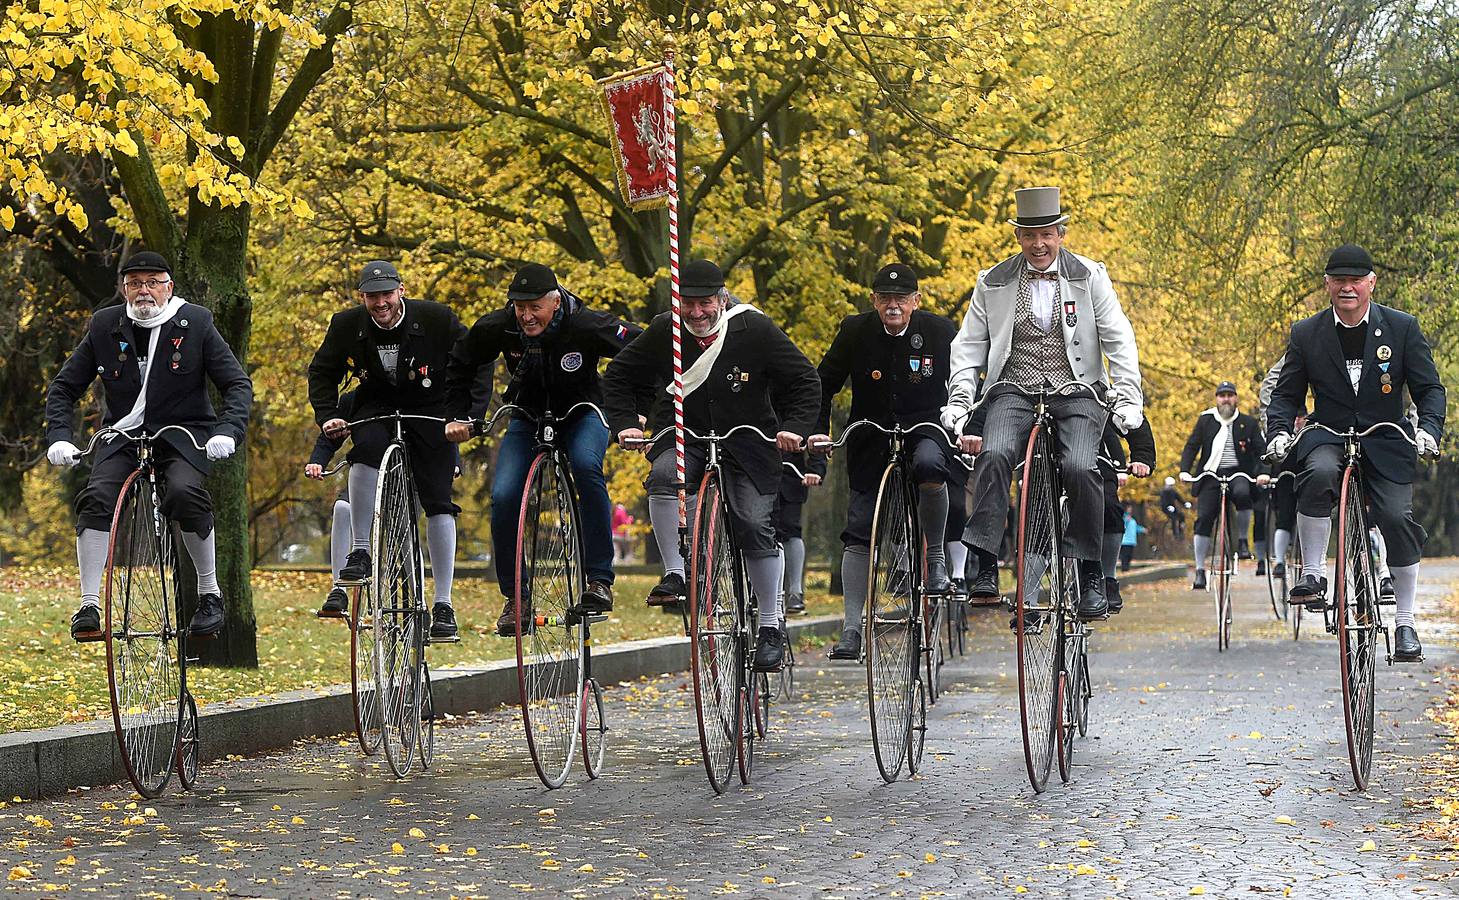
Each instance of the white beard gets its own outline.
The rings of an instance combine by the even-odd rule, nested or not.
[[[155,318],[160,315],[163,309],[164,304],[156,304],[144,309],[128,301],[127,306],[131,319],[148,320]]]
[[[712,332],[718,324],[719,319],[717,318],[702,329],[696,327],[686,321],[685,325],[692,335],[701,338],[706,336]]]

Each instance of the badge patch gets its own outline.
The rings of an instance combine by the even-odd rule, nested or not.
[[[873,381],[879,380],[883,376],[879,370],[873,370],[871,373],[871,377]]]
[[[1381,372],[1387,372],[1391,364],[1390,362],[1382,362],[1378,364]]]
[[[1076,302],[1072,300],[1064,300],[1065,323],[1070,327],[1074,327],[1077,322]]]
[[[1382,393],[1386,394],[1391,393],[1393,389],[1391,384],[1382,384],[1381,389]]]
[[[1380,382],[1385,385],[1391,384],[1392,380],[1392,375],[1385,373],[1380,376]]]
[[[919,333],[911,335],[910,344],[913,349],[920,349],[923,345],[924,341],[923,336]]]
[[[912,372],[915,373],[919,372],[921,368],[921,359],[914,357],[908,360],[909,366]]]
[[[566,354],[562,357],[560,365],[563,371],[568,372],[574,372],[580,369],[583,363],[583,358],[581,353],[573,351]]]
[[[1384,361],[1389,360],[1392,355],[1392,351],[1391,347],[1385,344],[1378,347],[1376,351],[1376,355],[1379,360]]]
[[[616,337],[621,341],[626,339],[629,332],[626,326],[620,324],[616,330]]]

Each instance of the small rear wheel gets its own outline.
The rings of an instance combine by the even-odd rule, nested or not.
[[[927,693],[924,685],[919,680],[915,683],[911,719],[909,728],[907,761],[909,774],[915,775],[921,770],[924,755],[926,734]]]
[[[435,717],[432,688],[428,665],[423,657],[420,664],[421,718],[419,733],[419,750],[423,770],[429,770],[432,766],[434,747],[434,725]]]
[[[370,597],[371,585],[354,589],[350,616],[351,630],[351,675],[352,699],[357,739],[366,757],[379,752],[382,738],[381,710],[373,670],[375,636]]]
[[[179,732],[176,764],[180,783],[185,790],[192,790],[197,778],[199,763],[199,730],[197,704],[189,691],[185,695]]]
[[[581,739],[585,769],[589,778],[595,779],[601,774],[605,760],[608,728],[606,721],[601,687],[594,679],[590,679],[585,686],[583,692],[583,712],[581,720]]]

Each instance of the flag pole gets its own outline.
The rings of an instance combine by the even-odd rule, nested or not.
[[[673,393],[676,475],[681,555],[687,558],[688,531],[686,497],[685,442],[683,397],[683,367],[678,220],[678,185],[673,53],[667,52],[664,61],[664,90],[665,104],[664,117],[667,141],[667,157],[669,256],[673,370]]]

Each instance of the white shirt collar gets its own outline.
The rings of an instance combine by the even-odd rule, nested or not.
[[[1333,317],[1336,324],[1342,327],[1351,327],[1356,328],[1367,324],[1371,313],[1371,301],[1365,310],[1365,313],[1360,322],[1353,326],[1348,326],[1338,317],[1336,309],[1332,308]]]
[[[908,322],[901,331],[895,333],[891,332],[883,323],[884,330],[888,336],[894,337],[900,337],[906,334],[908,329],[910,328],[910,315],[908,318]]]

